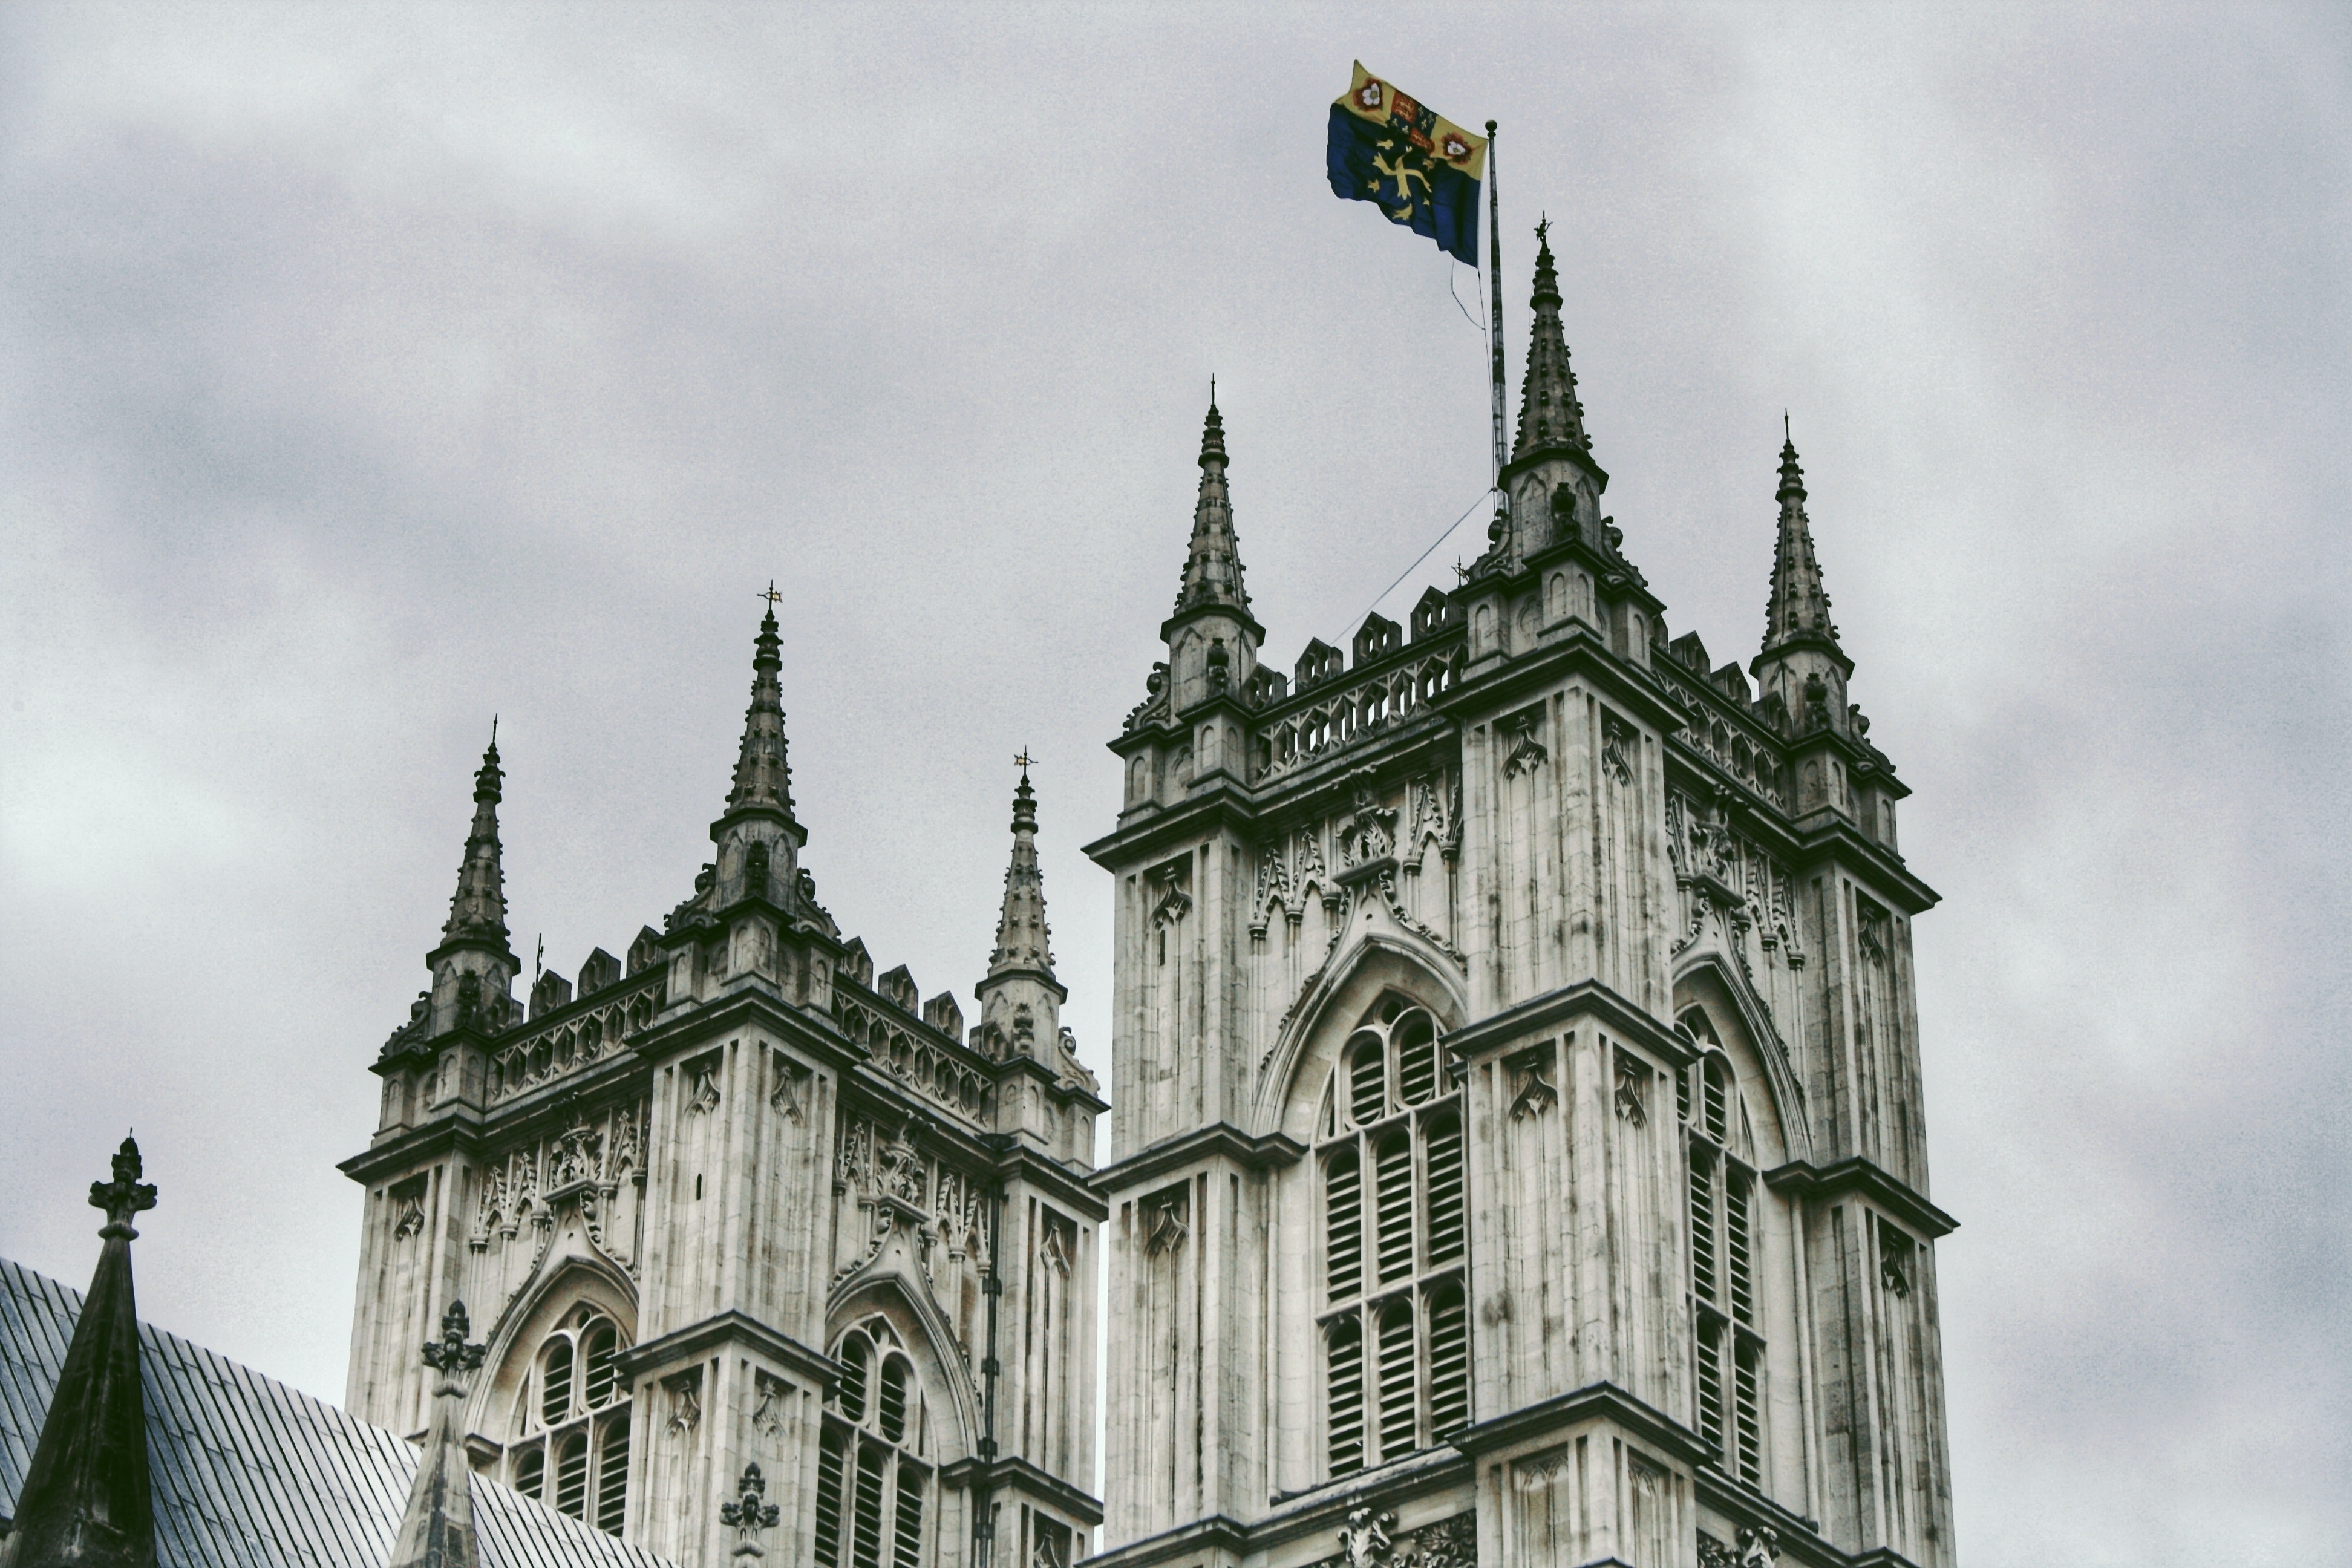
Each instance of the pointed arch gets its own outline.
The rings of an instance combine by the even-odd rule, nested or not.
[[[1469,1016],[1468,997],[1458,972],[1433,942],[1402,928],[1384,927],[1366,931],[1324,965],[1304,991],[1286,1019],[1262,1069],[1251,1131],[1261,1135],[1284,1131],[1305,1142],[1324,1077],[1350,1028],[1389,991],[1431,1011],[1443,1035],[1460,1027]]]
[[[847,1282],[828,1306],[824,1343],[829,1352],[852,1327],[877,1316],[887,1321],[912,1364],[924,1389],[935,1395],[937,1443],[929,1462],[948,1465],[975,1451],[980,1427],[978,1393],[950,1326],[926,1291],[911,1290],[898,1275],[868,1274]]]
[[[572,1253],[555,1260],[513,1298],[488,1335],[484,1360],[490,1375],[478,1378],[467,1403],[467,1430],[502,1433],[511,1425],[508,1415],[542,1342],[570,1313],[583,1305],[593,1308],[618,1326],[624,1346],[635,1343],[638,1309],[635,1287],[625,1271],[601,1254]]]
[[[1687,953],[1676,966],[1673,981],[1674,1005],[1677,1018],[1694,1005],[1703,1008],[1715,1022],[1719,1038],[1732,1055],[1742,1080],[1762,1088],[1776,1155],[1767,1165],[1811,1158],[1812,1147],[1805,1095],[1788,1048],[1762,999],[1742,973],[1718,952],[1711,949]]]

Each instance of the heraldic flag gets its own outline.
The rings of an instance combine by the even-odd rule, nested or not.
[[[1440,248],[1471,266],[1478,264],[1478,199],[1487,149],[1487,140],[1461,130],[1385,81],[1371,76],[1357,62],[1350,90],[1334,102],[1329,116],[1328,166],[1334,193],[1343,199],[1377,202],[1391,221],[1433,239]]]

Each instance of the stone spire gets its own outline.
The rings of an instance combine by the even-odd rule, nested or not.
[[[1037,824],[1034,794],[1028,778],[1029,760],[1025,752],[1015,760],[1023,771],[1015,791],[1012,827],[1013,846],[1005,880],[1002,914],[988,971],[975,991],[982,1008],[977,1045],[997,1060],[1021,1055],[1059,1068],[1070,1048],[1064,1040],[1058,1013],[1068,994],[1055,974],[1035,840]]]
[[[509,951],[497,811],[501,796],[502,775],[494,732],[476,777],[475,811],[449,917],[443,929],[445,946],[464,943],[484,943],[500,953]]]
[[[478,1562],[470,1497],[471,1468],[458,1430],[466,1390],[465,1376],[480,1368],[486,1346],[467,1343],[468,1318],[462,1300],[454,1300],[443,1317],[440,1339],[423,1347],[423,1359],[439,1376],[434,1401],[434,1411],[422,1456],[387,1568],[476,1568]]]
[[[133,1216],[155,1204],[156,1188],[140,1182],[142,1165],[135,1142],[127,1136],[112,1160],[112,1181],[92,1184],[89,1202],[108,1215],[101,1254],[16,1506],[11,1535],[0,1551],[0,1563],[13,1568],[152,1568],[156,1562],[152,1489],[141,1383],[139,1334],[130,1251]]]
[[[1538,247],[1531,300],[1533,321],[1512,465],[1517,465],[1548,450],[1566,449],[1590,456],[1590,449],[1559,313],[1561,303],[1553,255],[1548,245],[1548,220],[1538,225]]]
[[[1806,496],[1798,454],[1789,435],[1784,414],[1784,445],[1781,451],[1778,493],[1780,512],[1762,651],[1765,656],[1796,644],[1818,645],[1843,659],[1804,507]]]
[[[766,811],[791,821],[793,813],[779,676],[781,668],[780,641],[774,606],[778,597],[772,583],[767,597],[770,603],[757,637],[751,699],[747,710],[744,731],[727,807],[728,818],[747,811]]]
[[[1049,984],[1055,983],[1050,941],[1035,846],[1036,809],[1025,754],[1019,760],[1023,770],[1015,791],[1012,826],[1013,846],[1006,876],[999,929],[987,978],[989,982],[1016,973],[1035,976]]]
[[[1249,600],[1243,580],[1225,475],[1228,459],[1224,447],[1221,416],[1214,403],[1213,386],[1211,404],[1205,420],[1199,465],[1202,470],[1185,570],[1173,613],[1178,616],[1208,606],[1228,607],[1247,616]]]

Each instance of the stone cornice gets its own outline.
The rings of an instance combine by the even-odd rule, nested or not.
[[[1959,1222],[1888,1172],[1864,1157],[1855,1156],[1820,1168],[1806,1161],[1792,1161],[1765,1173],[1764,1179],[1769,1187],[1803,1198],[1827,1200],[1849,1194],[1863,1195],[1907,1227],[1932,1240],[1958,1229]]]
[[[1217,1159],[1227,1159],[1254,1171],[1290,1165],[1305,1156],[1306,1147],[1284,1132],[1254,1137],[1232,1122],[1221,1121],[1151,1146],[1095,1172],[1087,1183],[1095,1192],[1107,1196],[1181,1168]]]
[[[1124,823],[1110,834],[1082,847],[1083,852],[1105,869],[1114,871],[1139,859],[1150,859],[1181,845],[1188,846],[1229,826],[1247,837],[1257,826],[1258,814],[1247,791],[1223,774],[1201,795],[1190,796],[1172,805],[1136,808],[1133,823]]]
[[[939,1474],[943,1487],[968,1490],[983,1482],[991,1491],[1022,1490],[1081,1521],[1089,1530],[1103,1522],[1102,1502],[1074,1484],[1052,1475],[1024,1458],[1005,1458],[988,1465],[976,1457],[969,1457],[944,1467]]]
[[[1206,1553],[1223,1552],[1238,1558],[1247,1552],[1250,1531],[1245,1525],[1227,1515],[1218,1514],[1200,1518],[1169,1531],[1088,1558],[1089,1568],[1141,1568],[1180,1558],[1201,1561]]]
[[[626,1041],[628,1047],[649,1063],[708,1043],[716,1036],[753,1025],[764,1027],[844,1072],[866,1058],[864,1050],[843,1036],[830,1017],[783,1000],[765,984],[757,984],[704,1003],[689,999]]]
[[[1876,1563],[1886,1561],[1874,1553],[1853,1559],[1820,1536],[1818,1521],[1799,1515],[1752,1489],[1738,1484],[1712,1464],[1694,1467],[1694,1486],[1698,1500],[1719,1514],[1738,1522],[1768,1525],[1779,1538],[1781,1561],[1818,1568],[1846,1568],[1866,1562]],[[1894,1556],[1893,1563],[1901,1565],[1904,1560]]]
[[[1797,844],[1789,855],[1792,869],[1802,869],[1827,861],[1837,861],[1883,897],[1913,917],[1940,903],[1940,895],[1913,873],[1892,852],[1866,837],[1842,814],[1824,807],[1809,814],[1796,825]]]
[[[1609,1419],[1664,1454],[1695,1467],[1713,1458],[1715,1447],[1704,1437],[1614,1384],[1601,1382],[1470,1426],[1452,1438],[1454,1447],[1473,1458],[1580,1422],[1595,1419]]]
[[[680,1366],[700,1361],[707,1351],[724,1343],[748,1344],[823,1390],[838,1381],[840,1368],[835,1361],[740,1310],[730,1310],[650,1341],[629,1347],[614,1356],[614,1366],[628,1379],[668,1364]]]
[[[462,1109],[428,1125],[392,1135],[366,1151],[338,1163],[338,1168],[352,1180],[364,1185],[383,1177],[407,1170],[425,1159],[455,1152],[472,1157],[481,1154],[486,1142],[482,1113],[470,1108]]]
[[[1596,1014],[1608,1026],[1665,1059],[1668,1066],[1678,1068],[1696,1059],[1696,1050],[1666,1025],[1598,980],[1587,980],[1531,999],[1441,1037],[1441,1044],[1450,1050],[1466,1055],[1499,1043],[1510,1042],[1580,1013]]]
[[[990,1172],[996,1182],[1021,1181],[1093,1223],[1099,1224],[1108,1216],[1108,1206],[1092,1188],[1092,1176],[1076,1172],[1047,1155],[1016,1140],[1009,1149],[993,1151]]]
[[[1655,680],[1601,646],[1594,635],[1577,621],[1563,638],[1521,654],[1504,656],[1476,668],[1457,686],[1435,698],[1433,707],[1458,716],[1467,708],[1497,708],[1571,675],[1583,675],[1610,700],[1654,729],[1670,732],[1685,721],[1682,710],[1666,698]]]

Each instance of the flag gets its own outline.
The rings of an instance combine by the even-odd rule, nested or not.
[[[1327,159],[1333,191],[1342,199],[1377,202],[1391,221],[1433,239],[1440,248],[1472,267],[1478,263],[1478,198],[1485,168],[1487,140],[1461,130],[1385,81],[1370,76],[1359,62],[1354,65],[1352,87],[1331,107]]]

